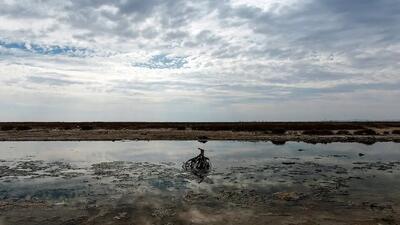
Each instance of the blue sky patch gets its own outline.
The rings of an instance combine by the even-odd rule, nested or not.
[[[0,47],[2,47],[8,49],[16,49],[36,54],[47,55],[65,55],[77,57],[82,57],[86,55],[91,52],[90,50],[83,48],[79,48],[67,46],[49,45],[48,46],[35,44],[31,43],[21,42],[9,42],[1,40],[0,41]]]
[[[136,67],[140,67],[152,69],[178,69],[183,67],[187,62],[186,58],[184,57],[175,57],[169,56],[166,54],[159,54],[161,55],[156,55],[152,56],[150,60],[148,62],[144,63],[137,63],[133,65]]]

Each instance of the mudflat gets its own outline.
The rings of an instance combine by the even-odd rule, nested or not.
[[[193,141],[146,141],[48,142],[0,142],[0,218],[0,225],[81,225],[104,224],[126,225],[141,224],[207,224],[222,225],[231,224],[330,225],[334,224],[347,225],[400,225],[400,160],[399,143],[378,143],[371,145],[351,143],[309,144],[298,142],[288,142],[280,146],[267,142],[211,141],[204,143]],[[207,167],[193,167],[188,165],[201,158],[206,160]]]
[[[195,123],[179,122],[175,123],[167,122],[88,122],[4,122],[0,124],[0,141],[95,141],[108,140],[112,141],[121,140],[225,140],[252,141],[271,141],[277,144],[282,144],[288,141],[300,141],[310,143],[355,142],[370,144],[377,142],[400,142],[400,122],[229,122],[231,123],[223,122],[208,123],[199,122]]]

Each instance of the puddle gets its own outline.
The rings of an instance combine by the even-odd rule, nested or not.
[[[368,145],[352,143],[310,144],[291,142],[281,145],[275,145],[269,142],[210,141],[206,143],[191,141],[131,141],[125,142],[0,142],[0,225],[31,224],[305,224],[400,224],[400,143],[379,143]],[[198,148],[204,149],[203,156]]]

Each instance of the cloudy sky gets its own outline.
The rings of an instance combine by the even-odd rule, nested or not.
[[[145,0],[0,0],[0,121],[261,121],[299,120],[400,120],[400,1],[394,0]]]

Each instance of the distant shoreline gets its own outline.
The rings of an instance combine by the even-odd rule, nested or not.
[[[200,140],[204,141],[213,140],[254,141],[271,141],[276,144],[283,144],[288,141],[294,141],[312,143],[353,142],[368,144],[372,144],[378,142],[400,142],[400,122],[247,122],[217,123],[171,123],[117,122],[73,122],[69,123],[59,122],[0,122],[0,141],[107,141],[130,140]]]

